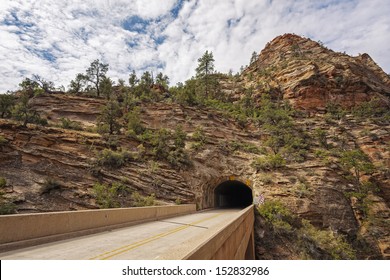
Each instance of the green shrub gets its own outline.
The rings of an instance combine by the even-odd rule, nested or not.
[[[118,201],[118,191],[121,187],[121,185],[117,183],[113,183],[111,186],[104,184],[96,183],[93,187],[94,196],[96,200],[96,201],[100,208],[115,208],[120,207],[120,203]]]
[[[183,148],[185,147],[185,143],[187,136],[187,135],[183,130],[182,126],[177,126],[174,133],[174,144],[176,148]]]
[[[133,192],[131,196],[131,197],[133,201],[133,205],[136,207],[154,206],[156,203],[155,199],[155,195],[153,192],[151,195],[144,197],[146,196],[143,196],[137,192]]]
[[[355,259],[356,257],[355,252],[350,244],[346,241],[344,237],[335,233],[331,230],[321,230],[314,227],[309,221],[303,220],[302,222],[303,226],[298,232],[299,239],[299,243],[305,258],[312,258],[313,246],[317,251],[321,251],[329,255],[324,258],[338,260]]]
[[[375,167],[374,166],[371,162],[368,156],[360,150],[356,149],[352,150],[346,151],[341,152],[340,162],[343,167],[346,171],[352,171],[352,173],[357,184],[360,189],[361,185],[360,178],[363,172],[365,174],[370,174],[374,171]]]
[[[366,102],[364,102],[352,108],[352,113],[355,117],[360,118],[377,118],[385,120],[389,120],[390,113],[388,108],[384,107],[380,100],[374,99],[373,100]]]
[[[131,111],[127,113],[126,117],[127,121],[128,134],[132,136],[138,135],[142,134],[145,130],[145,129],[141,123],[140,112],[140,108],[138,107],[134,107]]]
[[[177,205],[181,205],[182,203],[182,202],[180,198],[176,198],[175,203]]]
[[[7,118],[11,117],[11,110],[15,103],[15,99],[14,95],[8,94],[0,94],[0,117],[3,118]]]
[[[327,135],[326,131],[320,128],[316,128],[314,132],[315,136],[319,142],[321,146],[325,147],[326,149],[328,146],[327,139]]]
[[[192,136],[192,139],[197,142],[199,143],[203,146],[206,142],[206,136],[203,129],[201,128],[203,127],[197,127],[194,132]]]
[[[292,214],[289,209],[284,206],[280,201],[274,201],[268,200],[263,204],[259,206],[258,210],[261,216],[263,216],[272,226],[274,231],[280,233],[287,233],[291,232],[293,228],[291,224],[293,224],[294,219],[296,219]]]
[[[149,142],[149,144],[153,146],[152,152],[154,156],[158,159],[162,160],[167,159],[168,156],[171,149],[169,144],[171,135],[169,131],[166,129],[160,129],[153,134]]]
[[[5,178],[4,177],[0,177],[0,188],[5,188],[7,186],[7,182]]]
[[[0,135],[0,146],[4,146],[4,145],[8,144],[8,140],[4,138],[4,137]]]
[[[272,184],[273,182],[273,176],[270,174],[262,174],[262,175],[259,179],[262,183],[267,184]]]
[[[61,123],[61,127],[65,129],[79,130],[80,132],[82,129],[82,127],[80,123],[75,121],[72,121],[68,118],[63,118],[63,117],[60,119]]]
[[[284,236],[293,242],[295,248],[290,248],[301,254],[301,258],[308,259],[356,259],[355,253],[351,246],[342,235],[337,234],[331,230],[326,230],[318,229],[312,225],[309,221],[301,219],[294,215],[279,201],[267,201],[257,209],[260,214],[272,227],[273,234],[277,236]]]
[[[229,143],[229,145],[230,149],[234,151],[239,150],[249,153],[260,154],[264,152],[264,149],[261,148],[251,143],[244,142],[238,141],[233,141]]]
[[[96,163],[99,166],[104,166],[106,167],[116,169],[114,168],[119,168],[125,165],[127,161],[137,159],[136,155],[132,154],[126,150],[122,151],[115,151],[108,149],[104,149],[97,154],[97,158]]]
[[[276,155],[268,155],[260,157],[259,157],[250,164],[254,168],[258,171],[263,170],[272,170],[284,167],[286,163],[285,159],[279,154],[274,154]]]
[[[327,117],[333,119],[339,120],[346,116],[346,112],[339,104],[331,103],[327,103],[326,106]]]
[[[175,149],[170,151],[168,157],[167,156],[167,161],[174,167],[179,167],[192,165],[189,157],[185,150],[181,148],[178,149]]]
[[[10,202],[1,201],[3,200],[1,198],[0,201],[0,215],[2,215],[15,214],[16,212],[17,207],[14,203]]]

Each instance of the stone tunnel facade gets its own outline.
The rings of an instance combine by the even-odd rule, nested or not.
[[[245,208],[253,203],[253,192],[251,182],[247,179],[234,176],[227,176],[208,181],[203,187],[203,196],[199,202],[200,209],[211,208]]]

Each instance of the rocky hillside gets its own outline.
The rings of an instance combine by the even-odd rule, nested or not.
[[[271,41],[250,66],[237,76],[218,75],[219,90],[214,100],[200,101],[207,97],[200,96],[194,104],[182,102],[175,91],[150,100],[137,99],[132,106],[124,108],[118,124],[122,128],[111,134],[98,133],[102,106],[108,103],[103,99],[61,93],[36,95],[29,100],[29,105],[48,123],[44,126],[30,123],[26,126],[14,119],[0,119],[0,170],[3,212],[21,213],[95,208],[173,203],[197,203],[199,210],[211,206],[209,194],[218,182],[230,176],[250,180],[255,194],[265,195],[265,204],[261,206],[256,225],[257,257],[261,259],[333,259],[342,258],[377,259],[390,258],[390,143],[390,120],[389,115],[390,79],[367,54],[353,57],[326,49],[319,43],[289,33]],[[118,97],[119,103],[126,101]]]

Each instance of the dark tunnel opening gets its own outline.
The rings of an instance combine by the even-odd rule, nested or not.
[[[215,201],[215,207],[226,208],[244,208],[252,204],[253,202],[252,189],[245,184],[239,181],[225,181],[217,186],[214,191]]]

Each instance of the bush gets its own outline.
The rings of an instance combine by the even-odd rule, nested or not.
[[[5,188],[7,186],[7,182],[5,178],[4,177],[0,177],[0,188]]]
[[[327,116],[330,118],[338,120],[342,119],[346,114],[345,110],[338,104],[332,103],[328,103],[327,102],[326,107]]]
[[[63,118],[63,117],[60,119],[61,123],[61,127],[65,129],[80,130],[78,131],[82,130],[82,127],[80,123],[75,121],[72,121],[68,118]]]
[[[96,201],[100,208],[115,208],[120,207],[120,204],[117,199],[118,199],[118,191],[121,187],[121,185],[117,183],[113,183],[111,186],[104,184],[97,183],[93,186],[93,190]]]
[[[125,165],[126,162],[132,159],[136,159],[136,156],[132,154],[125,150],[123,151],[118,151],[118,152],[108,149],[104,149],[98,153],[96,163],[99,166],[104,166],[106,167],[116,169],[114,168],[119,168]]]
[[[229,145],[229,146],[233,151],[240,150],[248,153],[259,154],[263,153],[264,151],[265,150],[251,143],[249,143],[238,141],[232,141]]]
[[[181,126],[177,126],[174,133],[174,144],[176,148],[183,148],[185,147],[185,143],[187,136],[187,135],[183,130]]]
[[[181,205],[182,203],[182,202],[180,198],[176,198],[175,203],[177,205]]]
[[[0,146],[3,146],[7,144],[8,142],[8,140],[4,138],[4,137],[0,135]]]
[[[272,227],[273,234],[277,236],[278,235],[285,236],[294,243],[294,249],[302,258],[309,259],[355,259],[355,253],[351,245],[347,242],[343,236],[336,233],[331,230],[324,230],[318,229],[312,225],[309,221],[301,219],[294,215],[279,201],[267,201],[257,209],[260,214]]]
[[[133,193],[131,196],[134,206],[137,207],[154,206],[156,203],[155,199],[155,195],[153,192],[151,195],[144,197],[146,196],[143,196],[137,192],[133,192]]]
[[[177,149],[170,151],[168,157],[167,156],[167,161],[174,167],[179,167],[192,165],[189,157],[185,150],[181,148],[180,148],[178,149]]]
[[[362,173],[369,174],[370,174],[374,171],[375,167],[374,166],[371,162],[368,156],[361,151],[362,150],[355,149],[354,150],[346,151],[342,152],[341,155],[340,161],[343,167],[346,171],[348,171],[352,170],[353,175],[359,187],[361,186],[360,179]]]
[[[321,146],[322,146],[326,148],[328,147],[327,139],[327,135],[326,131],[320,128],[316,128],[314,132],[315,136],[318,140]]]
[[[5,202],[0,200],[0,215],[16,214],[16,209],[17,208],[15,204],[11,202]]]
[[[272,184],[273,182],[273,176],[269,174],[263,174],[259,179],[262,183],[267,184]]]
[[[206,136],[202,127],[197,127],[192,136],[192,139],[197,142],[199,142],[203,144],[207,143],[206,142]]]
[[[324,259],[332,259],[336,260],[347,259],[355,259],[356,257],[355,253],[351,245],[346,242],[345,238],[341,235],[339,235],[330,230],[320,230],[315,228],[309,221],[303,220],[302,222],[303,226],[298,233],[300,241],[299,242],[303,252],[304,256],[302,257],[312,258],[314,250],[323,252],[322,254],[326,253]]]
[[[145,129],[141,123],[140,112],[140,108],[138,107],[134,107],[126,116],[127,121],[128,133],[129,135],[133,136],[142,134],[145,130]]]
[[[165,129],[160,129],[155,133],[153,138],[151,142],[150,143],[153,147],[153,155],[158,159],[162,160],[167,159],[170,151],[169,140],[170,142],[170,137],[171,135],[169,131]]]
[[[11,110],[15,103],[15,100],[13,95],[9,94],[0,94],[0,117],[3,118],[7,118],[11,117]]]
[[[374,99],[368,102],[364,102],[352,108],[352,113],[355,117],[360,118],[376,118],[386,120],[388,121],[390,116],[389,109],[383,106],[383,104],[379,101],[381,100]]]
[[[292,225],[296,217],[293,216],[289,209],[288,209],[279,201],[266,201],[265,203],[259,206],[258,210],[261,216],[263,216],[272,226],[274,231],[281,233],[289,233],[292,229]]]
[[[268,155],[260,157],[259,157],[251,163],[251,166],[257,170],[255,171],[266,170],[272,170],[284,167],[286,163],[285,159],[279,154],[274,154],[276,155]]]
[[[202,128],[198,126],[192,135],[192,140],[196,141],[193,143],[191,147],[195,150],[197,150],[203,147],[206,143],[206,136]]]

